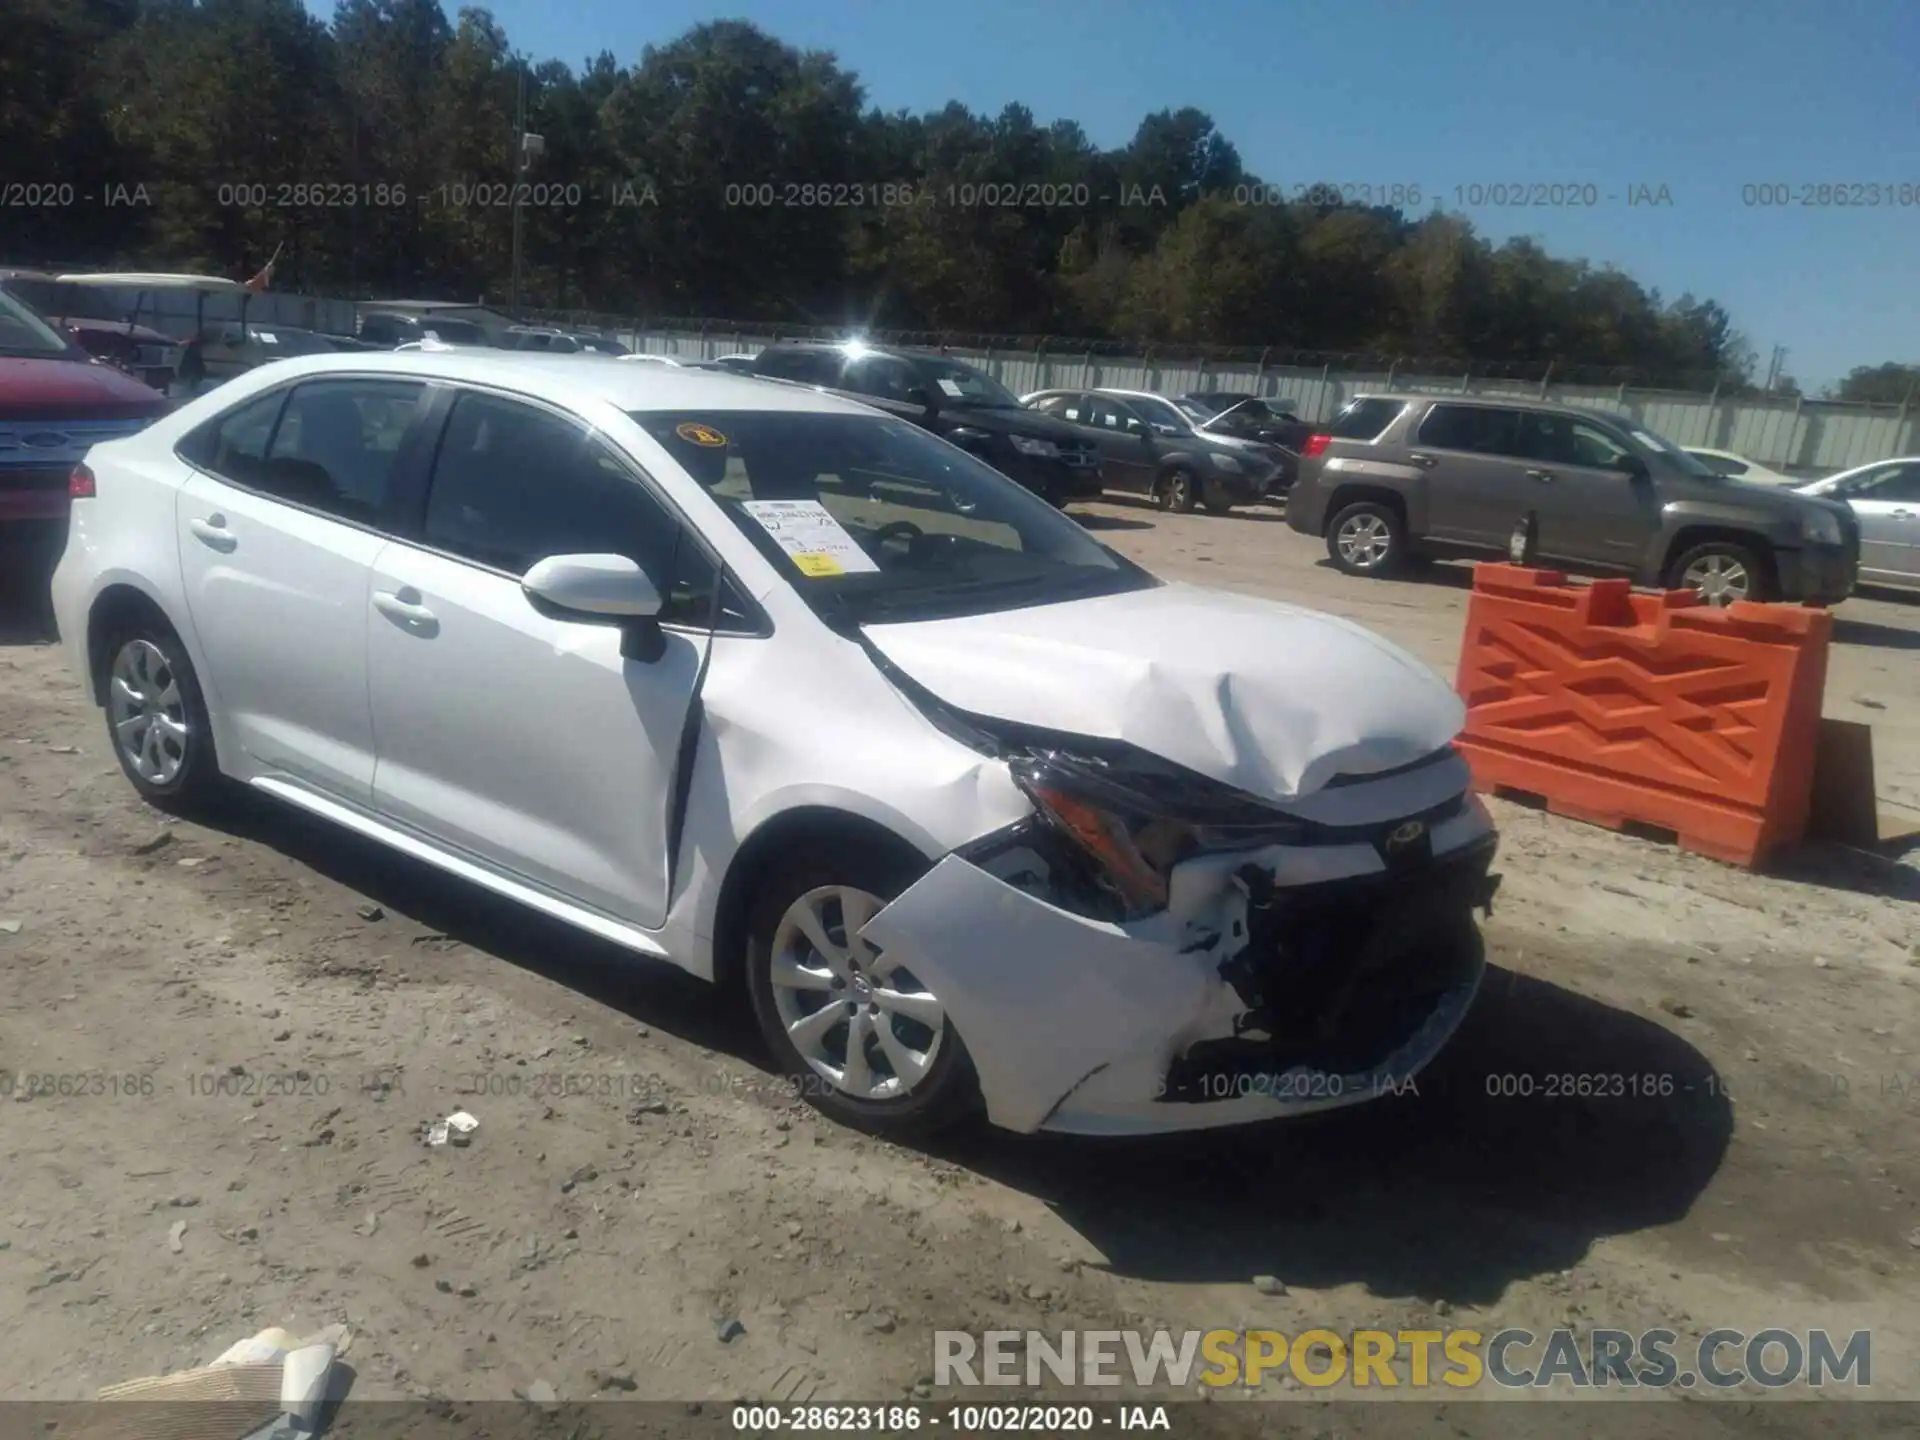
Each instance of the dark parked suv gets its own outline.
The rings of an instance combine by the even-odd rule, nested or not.
[[[833,390],[913,422],[966,449],[1054,505],[1101,494],[1100,459],[1096,445],[1073,426],[1030,410],[1001,384],[973,366],[946,357],[906,351],[881,351],[857,344],[814,344],[779,344],[761,351],[752,364],[754,374]]]
[[[1331,560],[1348,574],[1387,574],[1411,556],[1502,557],[1522,538],[1541,561],[1566,569],[1624,575],[1647,587],[1696,589],[1708,603],[1776,599],[1835,604],[1853,588],[1859,557],[1858,526],[1845,505],[1722,478],[1672,443],[1625,416],[1535,403],[1404,395],[1358,397],[1307,442],[1286,517],[1293,530],[1325,537]]]

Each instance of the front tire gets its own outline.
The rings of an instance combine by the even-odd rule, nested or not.
[[[747,923],[746,976],[755,1019],[778,1066],[817,1109],[845,1125],[892,1139],[923,1138],[970,1117],[981,1103],[972,1063],[939,998],[916,976],[856,935],[869,918],[913,883],[917,868],[903,857],[868,844],[836,844],[822,854],[800,855],[777,864],[756,889]]]
[[[1327,551],[1334,565],[1346,574],[1376,578],[1392,574],[1405,564],[1407,549],[1405,524],[1399,513],[1389,505],[1375,501],[1360,501],[1343,507],[1333,517],[1326,530]]]
[[[1197,497],[1197,485],[1195,475],[1181,466],[1168,472],[1160,479],[1157,491],[1158,498],[1161,508],[1170,512],[1184,514],[1194,511]]]
[[[182,813],[213,802],[222,786],[209,717],[200,686],[181,639],[165,622],[149,617],[119,627],[106,644],[99,683],[110,740],[121,769],[143,798],[159,808]]]
[[[1713,540],[1692,547],[1673,560],[1666,578],[1667,589],[1694,590],[1705,605],[1720,607],[1740,601],[1766,602],[1775,598],[1776,585],[1767,556],[1753,548],[1729,541]]]

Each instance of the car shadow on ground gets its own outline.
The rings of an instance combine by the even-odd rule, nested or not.
[[[48,586],[52,565],[16,561],[0,551],[0,646],[48,644],[58,638]]]
[[[1859,894],[1920,904],[1920,838],[1910,837],[1870,849],[1811,840],[1790,848],[1769,863],[1768,872],[1781,878]]]
[[[1360,1283],[1372,1293],[1480,1305],[1496,1302],[1514,1280],[1570,1268],[1600,1239],[1681,1219],[1717,1171],[1733,1134],[1731,1108],[1708,1060],[1663,1027],[1541,980],[1496,968],[1459,1035],[1417,1082],[1419,1092],[1266,1127],[1126,1142],[971,1133],[943,1148],[948,1157],[1039,1198],[1102,1253],[1116,1273],[1160,1281],[1244,1284],[1259,1273],[1312,1289]]]
[[[1376,577],[1352,577],[1356,582],[1366,578],[1366,583],[1405,584],[1440,587],[1458,590],[1470,590],[1474,582],[1474,567],[1472,562],[1456,562],[1414,556],[1393,574]],[[1316,568],[1333,575],[1345,574],[1328,557],[1315,561]]]
[[[1833,618],[1832,639],[1834,643],[1907,650],[1920,650],[1920,629],[1905,629],[1837,615]]]
[[[1514,1279],[1569,1268],[1600,1238],[1681,1218],[1718,1168],[1731,1134],[1731,1111],[1706,1059],[1667,1029],[1549,983],[1495,967],[1460,1033],[1409,1094],[1281,1125],[1145,1140],[1018,1137],[979,1124],[943,1137],[928,1150],[1044,1202],[1124,1275],[1182,1282],[1244,1283],[1257,1272],[1309,1287],[1362,1283],[1379,1295],[1419,1295],[1461,1304],[1492,1303]],[[399,918],[550,979],[638,1021],[765,1070],[768,1062],[741,1004],[669,965],[646,960],[263,797],[240,794],[216,818],[219,830],[260,843],[371,899]],[[1628,1093],[1599,1096],[1560,1093],[1596,1081]],[[777,1098],[780,1085],[753,1091]]]
[[[1084,529],[1092,530],[1131,531],[1154,529],[1151,521],[1091,512],[1069,512],[1071,518],[1077,520]]]

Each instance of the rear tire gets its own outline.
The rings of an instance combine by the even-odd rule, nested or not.
[[[1375,578],[1393,574],[1404,566],[1407,556],[1406,525],[1395,509],[1379,501],[1360,501],[1342,507],[1331,519],[1326,530],[1327,551],[1335,566],[1347,574]]]
[[[1204,506],[1208,513],[1217,516],[1229,514],[1234,506],[1233,498],[1224,485],[1216,480],[1209,480],[1205,487]]]
[[[141,617],[117,626],[104,648],[98,683],[111,746],[124,774],[146,802],[171,812],[184,813],[209,807],[224,791],[205,700],[183,643],[172,628],[156,617]]]
[[[1769,556],[1762,550],[1726,540],[1710,540],[1689,548],[1670,564],[1665,581],[1667,589],[1695,591],[1706,605],[1719,607],[1742,600],[1764,602],[1776,599],[1777,585]]]
[[[885,954],[850,937],[870,914],[911,886],[921,868],[903,854],[870,843],[838,842],[776,863],[757,886],[747,917],[746,976],[754,1017],[777,1065],[807,1101],[837,1122],[892,1139],[923,1138],[972,1117],[981,1106],[977,1080],[968,1052],[936,997],[903,967],[888,967]],[[805,932],[815,928],[829,944],[825,951]]]

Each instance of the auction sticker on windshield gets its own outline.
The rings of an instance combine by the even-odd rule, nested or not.
[[[949,378],[940,378],[937,382],[940,389],[949,397],[960,398],[964,396],[964,391],[959,383]]]
[[[880,568],[818,500],[757,500],[740,502],[743,508],[794,562],[804,575],[826,577],[862,572],[877,572]]]

